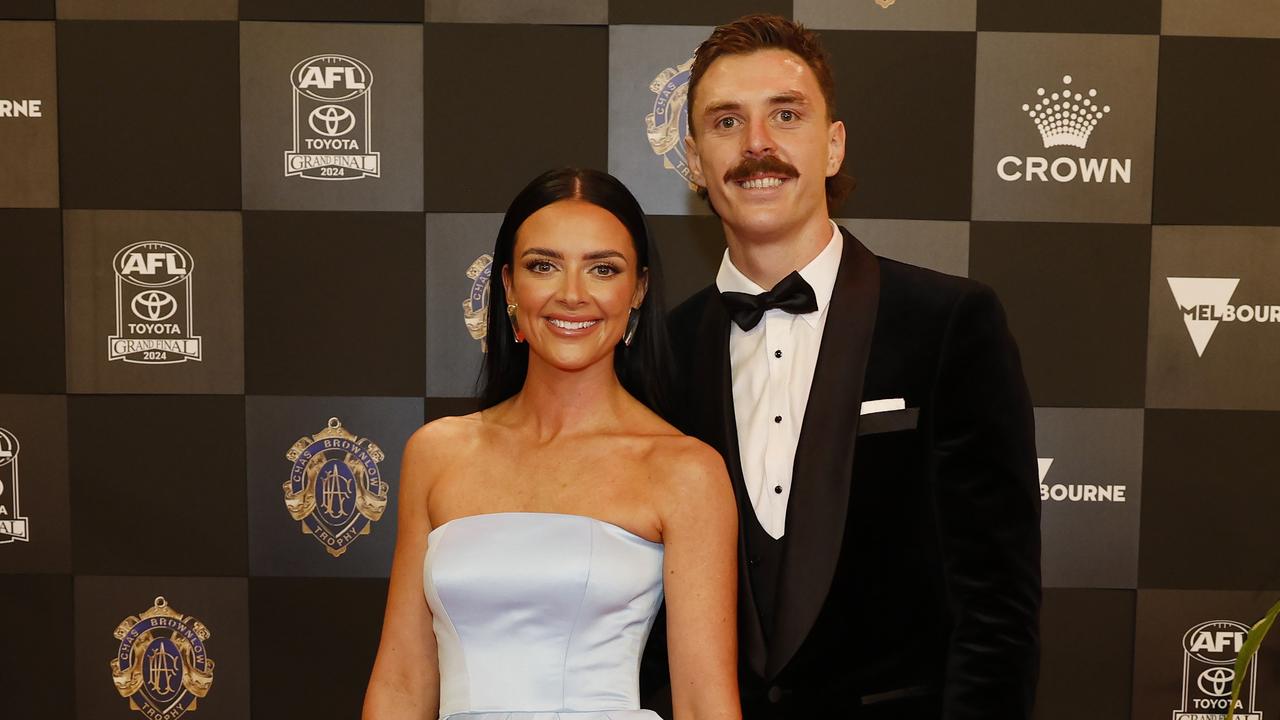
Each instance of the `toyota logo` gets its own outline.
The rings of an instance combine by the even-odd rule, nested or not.
[[[131,307],[136,317],[154,322],[163,321],[174,315],[177,310],[177,301],[171,294],[158,290],[149,290],[137,294],[131,302]]]
[[[328,137],[335,137],[347,134],[355,127],[356,121],[354,113],[346,107],[331,104],[317,107],[310,114],[308,123],[316,133]]]
[[[1213,667],[1202,672],[1197,679],[1198,688],[1207,695],[1214,697],[1224,697],[1230,694],[1232,683],[1235,677],[1234,669],[1224,667]]]

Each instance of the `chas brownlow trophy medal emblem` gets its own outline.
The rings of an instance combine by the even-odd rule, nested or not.
[[[361,438],[345,429],[337,417],[332,417],[324,429],[312,436],[303,436],[286,452],[286,458],[293,463],[288,481],[283,484],[285,506],[292,518],[300,522],[302,531],[315,537],[332,557],[340,557],[355,539],[370,532],[371,525],[382,517],[388,500],[388,487],[381,477],[377,463],[385,459],[382,450],[367,438]]]
[[[130,700],[130,708],[153,720],[176,720],[188,711],[197,710],[197,700],[208,694],[213,682],[214,661],[209,658],[204,644],[211,632],[197,619],[182,614],[170,607],[162,595],[154,600],[153,606],[138,616],[130,615],[117,626],[113,636],[120,641],[116,657],[110,661],[113,682],[120,695]]]

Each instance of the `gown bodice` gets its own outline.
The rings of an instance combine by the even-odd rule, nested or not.
[[[511,512],[466,516],[444,523],[430,532],[424,566],[424,592],[432,613],[440,668],[440,717],[463,720],[661,720],[654,712],[639,709],[638,673],[641,655],[663,596],[663,547],[607,522],[580,515]]]

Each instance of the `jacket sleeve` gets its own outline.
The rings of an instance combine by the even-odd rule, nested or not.
[[[946,661],[943,704],[945,720],[1030,719],[1039,664],[1039,610],[1041,597],[1039,499],[1033,412],[1018,353],[999,300],[991,289],[980,285],[963,295],[953,308],[944,339],[934,389],[934,443],[930,459],[948,602],[953,620]]]

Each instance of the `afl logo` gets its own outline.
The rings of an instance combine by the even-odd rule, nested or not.
[[[1185,651],[1193,658],[1206,663],[1221,664],[1233,664],[1249,630],[1247,626],[1239,622],[1219,620],[1202,623],[1190,629],[1184,636],[1183,642]]]
[[[297,91],[306,97],[325,103],[339,102],[357,98],[368,92],[372,83],[372,73],[366,64],[352,57],[334,54],[313,56],[298,63],[291,73],[292,82]]]
[[[118,251],[113,259],[116,305],[116,332],[108,337],[108,360],[144,364],[168,364],[202,360],[201,337],[194,335],[192,313],[192,276],[194,261],[191,253],[176,244],[154,240],[131,243]]]
[[[185,249],[170,243],[158,241],[142,241],[124,247],[114,256],[113,265],[117,276],[127,282],[140,287],[155,288],[173,285],[188,278],[194,263],[192,257]]]
[[[380,153],[371,150],[371,91],[374,76],[368,65],[353,57],[329,53],[306,58],[293,67],[290,76],[293,92],[293,148],[285,153],[285,176],[319,180],[350,180],[380,176]]]
[[[188,711],[197,710],[197,700],[207,695],[213,682],[214,662],[209,658],[204,644],[212,634],[201,622],[190,616],[185,616],[170,607],[162,595],[154,599],[153,606],[138,616],[130,615],[117,626],[113,636],[120,641],[116,657],[110,661],[113,682],[118,693],[129,700],[131,708],[152,719],[176,720]]]
[[[693,190],[697,189],[687,163],[684,144],[688,131],[688,114],[686,110],[690,69],[694,61],[693,57],[672,68],[667,68],[657,75],[649,87],[655,95],[653,110],[645,118],[646,135],[652,150],[663,159],[664,168],[677,172]]]

